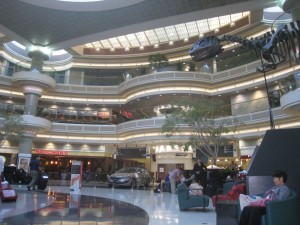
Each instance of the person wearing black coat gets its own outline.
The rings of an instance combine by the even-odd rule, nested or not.
[[[200,183],[203,187],[203,192],[206,193],[207,179],[207,169],[206,165],[202,162],[200,158],[198,158],[197,161],[198,162],[194,164],[193,171],[195,178],[195,179],[200,180]]]

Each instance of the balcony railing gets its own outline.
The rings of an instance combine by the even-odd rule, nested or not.
[[[35,111],[36,112],[36,116],[44,118],[56,123],[83,124],[93,124],[112,125],[121,124],[127,122],[165,116],[165,115],[170,114],[172,110],[169,106],[159,107],[150,107],[136,108],[128,110],[121,109],[117,111],[112,109],[100,110],[92,107],[88,110],[81,108],[59,107],[53,108],[39,105]],[[254,113],[266,110],[268,109],[268,101],[266,97],[256,99],[233,104],[221,106],[225,117],[242,117],[250,113]],[[8,113],[29,114],[25,112],[35,112],[31,109],[35,106],[28,106],[17,104],[11,104],[3,102],[0,102],[0,110],[3,110]],[[275,90],[270,97],[272,108],[280,107],[280,95],[279,90]]]

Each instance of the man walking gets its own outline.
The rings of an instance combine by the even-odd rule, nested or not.
[[[40,166],[40,156],[37,156],[35,159],[31,160],[30,164],[29,164],[31,176],[32,176],[32,180],[31,181],[27,187],[28,191],[30,191],[32,186],[33,189],[32,190],[36,190],[35,188],[36,182],[38,178],[38,175],[39,171],[42,171],[42,168]]]

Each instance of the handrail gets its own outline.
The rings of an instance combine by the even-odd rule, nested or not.
[[[36,110],[36,116],[45,118],[53,122],[62,123],[85,124],[104,124],[108,125],[117,124],[121,124],[126,122],[150,118],[160,117],[168,114],[166,107],[159,109],[159,107],[151,107],[135,108],[128,110],[120,109],[119,111],[109,110],[106,111],[93,108],[87,110],[82,108],[58,107],[53,108],[46,106],[39,105]],[[259,112],[268,109],[268,104],[267,97],[262,97],[251,100],[232,104],[226,104],[222,106],[224,112],[228,112],[223,116],[239,116],[251,113]],[[29,105],[12,104],[4,102],[0,102],[0,110],[5,110],[10,113],[24,114],[24,112],[31,112],[31,110],[26,110],[33,107]],[[272,107],[280,107],[280,95],[279,90],[276,90],[272,92],[276,95],[271,95],[272,99]]]

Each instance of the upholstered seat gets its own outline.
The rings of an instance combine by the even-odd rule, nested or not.
[[[219,200],[238,200],[240,194],[245,194],[246,192],[246,185],[242,183],[243,184],[239,184],[232,186],[232,187],[228,192],[227,194],[223,194],[212,196],[212,202],[214,207],[216,207],[216,202]]]
[[[183,211],[189,208],[200,207],[202,207],[204,211],[206,206],[207,208],[209,204],[209,197],[205,195],[194,196],[190,196],[189,193],[189,189],[184,183],[180,183],[177,187],[178,195],[178,200],[180,211]]]
[[[282,200],[278,200],[270,201],[266,203],[266,214],[262,216],[261,221],[261,225],[299,225],[300,223],[300,218],[299,214],[300,210],[300,205],[298,197],[298,195],[294,190],[290,190],[290,196],[287,198]],[[240,218],[241,212],[239,209],[239,216]],[[239,208],[240,209],[240,205]]]

